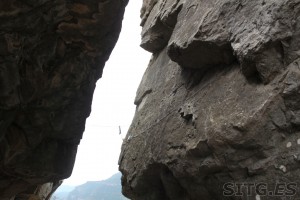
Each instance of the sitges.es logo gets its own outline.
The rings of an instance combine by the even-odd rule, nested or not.
[[[293,182],[286,183],[282,182],[275,183],[271,186],[266,183],[261,182],[259,183],[238,183],[228,182],[223,185],[223,195],[226,196],[250,196],[254,195],[265,196],[292,196],[296,195],[297,191],[297,183]]]

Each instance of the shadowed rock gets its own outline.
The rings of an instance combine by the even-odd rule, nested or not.
[[[71,0],[43,0],[27,1],[13,0],[0,2],[0,114],[0,199],[48,199],[50,194],[59,184],[59,180],[69,177],[72,171],[78,145],[85,127],[85,120],[89,116],[91,103],[96,81],[101,77],[103,68],[118,38],[121,26],[126,0],[91,0],[87,1]]]

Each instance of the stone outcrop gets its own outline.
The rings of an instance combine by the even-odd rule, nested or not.
[[[300,162],[300,0],[277,0],[271,1],[255,0],[144,0],[141,16],[143,29],[141,46],[154,54],[138,89],[135,101],[137,107],[135,116],[123,144],[119,162],[122,175],[123,193],[132,200],[178,200],[269,199],[289,199],[300,198],[299,186]],[[236,193],[228,193],[225,183],[246,184],[267,184],[268,188],[267,196],[252,189],[247,195],[246,187],[242,187],[242,195],[237,193],[237,187],[231,187]],[[298,185],[292,190],[283,189],[285,193],[274,194],[279,183],[286,186],[291,183]]]
[[[12,0],[0,2],[0,109],[0,199],[48,199],[51,192],[60,184],[59,180],[69,177],[72,171],[78,145],[85,127],[85,120],[89,116],[91,103],[96,81],[101,77],[103,68],[119,36],[123,15],[127,0],[90,0],[86,1],[74,0]]]

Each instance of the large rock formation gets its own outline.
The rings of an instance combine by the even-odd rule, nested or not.
[[[60,184],[59,180],[69,177],[72,171],[77,148],[83,133],[86,119],[89,115],[92,97],[96,82],[101,76],[104,65],[110,54],[117,40],[120,31],[123,15],[127,0],[11,0],[0,2],[0,109],[0,199],[48,199],[53,190]]]
[[[213,0],[209,1],[199,0],[145,0],[141,13],[143,30],[141,46],[154,54],[139,87],[135,101],[137,108],[132,124],[124,141],[119,162],[122,174],[123,194],[134,200],[176,200],[269,199],[293,199],[300,198],[299,186],[300,166],[300,0]],[[253,186],[248,194],[246,185],[242,185],[240,194],[237,185],[262,183],[264,187]],[[269,192],[255,191],[255,189],[263,189],[266,185]]]

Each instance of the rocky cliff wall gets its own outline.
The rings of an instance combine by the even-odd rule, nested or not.
[[[51,192],[60,184],[59,180],[69,177],[73,167],[77,148],[83,133],[86,119],[89,115],[91,103],[96,81],[101,77],[103,67],[111,52],[117,40],[121,27],[121,23],[127,0],[12,0],[0,2],[0,153],[0,199],[48,199]]]
[[[133,121],[123,144],[119,162],[122,174],[123,194],[134,200],[177,200],[268,199],[295,199],[300,198],[299,168],[300,164],[300,0],[276,0],[272,1],[258,0],[144,0],[141,16],[143,29],[141,46],[154,54],[141,82],[135,99],[136,111]],[[223,186],[228,182],[238,184],[255,184],[262,183],[268,186],[268,194],[255,191],[253,187],[249,194],[242,188],[242,193],[238,193],[236,185],[230,186],[231,190]],[[278,184],[292,184],[293,190],[283,189],[283,193],[275,194]]]

